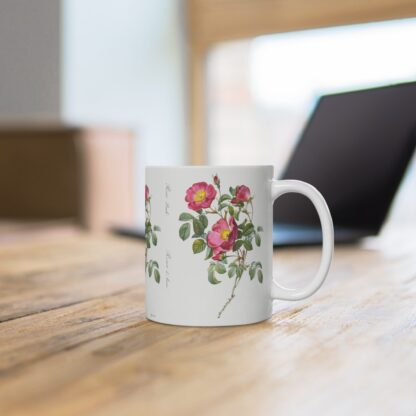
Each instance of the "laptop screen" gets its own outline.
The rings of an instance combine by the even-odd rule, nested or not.
[[[382,225],[416,145],[416,82],[324,96],[320,98],[316,107],[304,130],[281,179],[296,179],[305,181],[315,186],[323,195],[332,213],[335,226],[369,230],[376,233]],[[291,194],[282,196],[274,207],[274,221],[280,223],[313,225],[320,223],[312,204],[301,196]]]

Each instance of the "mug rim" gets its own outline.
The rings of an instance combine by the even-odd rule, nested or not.
[[[146,165],[144,169],[179,169],[177,170],[184,169],[224,169],[222,168],[231,169],[237,168],[242,169],[263,169],[265,168],[270,169],[274,169],[274,165]]]

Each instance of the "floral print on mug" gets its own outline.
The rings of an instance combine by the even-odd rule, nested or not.
[[[252,280],[257,277],[259,284],[263,283],[263,274],[261,261],[247,261],[247,253],[253,250],[253,243],[259,247],[261,246],[261,233],[264,229],[260,226],[255,226],[253,222],[253,199],[249,187],[242,185],[229,188],[228,192],[222,191],[220,178],[216,174],[213,178],[213,184],[202,182],[195,183],[186,190],[185,199],[191,212],[180,213],[179,220],[183,222],[179,229],[179,236],[184,241],[190,237],[193,239],[192,250],[194,254],[205,253],[205,261],[209,262],[207,270],[207,277],[210,284],[216,285],[221,283],[223,278],[233,279],[233,285],[231,293],[218,314],[219,319],[236,295],[236,290],[242,278],[247,275]],[[208,223],[212,223],[211,228]]]
[[[157,247],[158,238],[156,233],[162,231],[158,225],[152,225],[151,220],[151,197],[149,187],[145,184],[145,240],[146,244],[145,265],[145,272],[149,278],[153,276],[156,282],[160,284],[160,278],[159,265],[157,261],[148,258],[149,250],[152,245]]]

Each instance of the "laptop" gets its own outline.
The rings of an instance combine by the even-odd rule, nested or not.
[[[351,243],[367,236],[375,235],[380,231],[416,146],[416,82],[321,96],[280,179],[296,179],[310,183],[322,193],[327,202],[333,218],[336,243]],[[319,219],[312,205],[305,197],[295,194],[289,194],[281,196],[274,206],[274,220],[273,241],[275,246],[320,244],[322,240]]]

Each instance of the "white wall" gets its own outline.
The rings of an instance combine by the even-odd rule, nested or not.
[[[185,141],[185,44],[182,0],[0,0],[0,120],[21,119],[55,119],[82,124],[117,125],[134,128],[138,138],[135,151],[136,171],[136,205],[138,220],[143,219],[144,164],[181,164],[187,160]]]
[[[136,130],[138,139],[135,153],[136,165],[136,201],[138,218],[143,219],[144,164],[181,164],[186,160],[185,143],[185,66],[184,61],[185,47],[182,17],[182,0],[63,0],[63,42],[62,113],[65,119],[79,123],[130,126]]]
[[[60,103],[60,3],[56,0],[0,0],[0,119],[5,120],[15,119],[54,118],[59,117]]]

